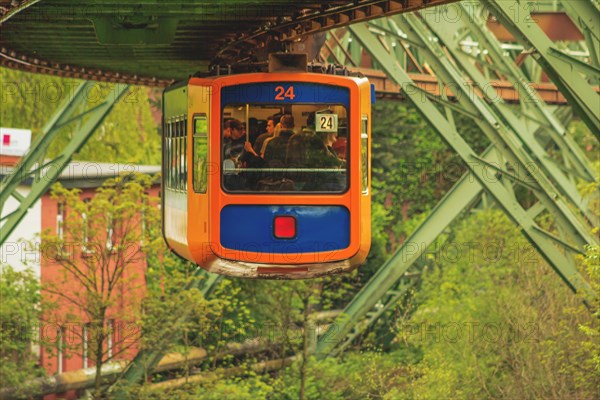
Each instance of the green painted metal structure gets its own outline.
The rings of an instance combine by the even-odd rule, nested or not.
[[[145,85],[165,85],[175,80],[181,80],[197,72],[207,72],[211,64],[233,64],[264,60],[269,51],[286,48],[292,40],[306,33],[315,33],[361,20],[366,20],[451,2],[457,0],[337,0],[325,2],[310,0],[231,0],[218,2],[206,0],[169,1],[141,0],[104,1],[90,0],[30,0],[25,2],[11,1],[0,1],[0,23],[2,27],[0,38],[0,65],[35,72],[55,74],[68,77]]]
[[[453,25],[428,22],[436,17],[429,10],[425,19],[416,14],[399,16],[380,23],[360,24],[349,27],[354,37],[373,57],[389,76],[401,85],[405,94],[429,122],[460,155],[478,181],[465,185],[465,176],[440,202],[428,218],[352,300],[334,326],[327,331],[317,343],[317,356],[322,357],[337,354],[371,324],[373,315],[380,315],[379,309],[388,307],[397,297],[390,295],[417,258],[455,218],[485,189],[522,231],[567,284],[590,300],[597,296],[576,268],[573,255],[583,251],[585,244],[597,244],[597,239],[591,234],[592,224],[597,222],[578,193],[574,183],[574,177],[595,181],[589,162],[569,137],[563,124],[527,86],[521,71],[500,50],[500,45],[483,27],[483,23],[471,12],[468,19]],[[420,91],[397,61],[389,36],[410,43],[429,64],[445,86],[462,93],[456,104]],[[475,87],[490,88],[490,83],[464,51],[461,41],[467,36],[484,46],[480,51],[490,56],[494,68],[503,70],[515,86],[522,88],[533,104],[522,101],[519,110],[505,105],[495,93],[483,90],[484,98],[473,95]],[[451,117],[451,111],[462,113],[474,119],[496,148],[498,158],[492,162],[484,157],[478,157],[458,133]],[[526,209],[518,202],[513,185],[524,186],[537,195],[538,203]],[[539,227],[536,217],[545,210],[557,218],[553,233]],[[560,148],[564,160],[552,160],[547,152],[549,142]],[[499,178],[492,183],[483,173],[482,167],[492,168]],[[406,254],[415,243],[424,245],[411,259]],[[540,167],[531,173],[519,174],[519,170],[527,172],[526,165]],[[435,103],[445,108],[447,117],[435,107]],[[471,194],[467,195],[464,186],[470,186]]]
[[[436,23],[434,14],[428,13],[428,18],[423,18],[424,28],[433,33],[440,39],[467,79],[475,83],[477,88],[490,88],[491,81],[481,73],[468,54],[464,52],[461,43],[461,37],[468,34],[480,43],[479,51],[486,52],[492,61],[487,65],[505,70],[507,78],[519,90],[522,100],[519,108],[509,107],[494,91],[484,90],[482,92],[490,107],[496,113],[498,121],[505,121],[507,129],[526,146],[526,152],[532,159],[525,159],[526,163],[536,162],[536,166],[540,168],[548,178],[553,180],[558,191],[593,221],[595,216],[579,193],[573,176],[563,166],[573,166],[577,172],[575,176],[590,182],[595,180],[591,166],[580,148],[567,133],[566,127],[559,123],[538,95],[527,86],[520,71],[513,62],[502,54],[500,45],[489,32],[482,29],[482,23],[474,18],[474,9],[465,7],[459,4],[465,15],[470,18],[455,22],[459,27]],[[553,158],[548,151],[548,143],[542,144],[534,134],[540,128],[552,138],[552,143],[561,149],[562,160]],[[548,188],[550,194],[554,188]]]
[[[593,0],[572,1],[568,0],[562,0],[561,3],[577,24],[581,27],[588,42],[588,46],[593,64],[584,63],[558,48],[539,27],[532,16],[530,2],[522,1],[511,1],[481,0],[482,4],[526,47],[533,50],[533,56],[552,80],[556,84],[580,117],[584,120],[596,137],[600,138],[600,109],[598,105],[598,96],[586,78],[597,84],[600,80],[600,69],[598,65],[598,52],[600,40],[600,23],[598,3]]]
[[[114,106],[128,90],[128,86],[123,84],[115,84],[112,90],[97,90],[99,83],[87,81],[81,84],[59,109],[44,128],[37,141],[33,143],[29,152],[25,155],[14,169],[11,174],[4,177],[0,185],[0,212],[4,211],[7,200],[11,196],[18,200],[18,207],[6,215],[0,227],[0,244],[4,243],[31,207],[56,181],[75,153],[79,151],[99,126]],[[65,128],[73,129],[73,133],[68,144],[57,158],[50,160],[45,160],[47,150],[53,141],[63,132]],[[31,189],[25,198],[17,192],[17,187],[26,180],[32,180]],[[104,97],[93,103],[88,102],[91,90],[104,94]]]
[[[582,150],[568,133],[565,125],[555,116],[536,92],[532,89],[524,72],[515,63],[512,59],[506,56],[500,42],[485,26],[488,16],[484,8],[465,7],[463,3],[457,3],[466,19],[456,22],[463,25],[457,30],[464,32],[461,36],[468,35],[479,44],[477,62],[488,70],[490,75],[494,72],[505,78],[516,88],[524,99],[521,103],[519,113],[525,119],[538,124],[543,128],[545,133],[560,150],[561,159],[553,161],[560,163],[569,168],[568,172],[573,172],[580,178],[590,182],[596,180],[592,167]],[[453,54],[460,58],[461,66],[468,66],[470,75],[478,75],[478,84],[482,87],[481,73],[472,70],[472,66],[467,65],[465,58],[475,57],[462,49],[457,37],[444,26],[428,24],[439,35],[452,40],[452,44],[446,43],[454,50]],[[540,160],[552,159],[543,148],[540,154],[538,148],[534,148],[535,156]],[[565,195],[570,196],[577,192],[574,187],[567,187],[568,191]],[[527,142],[540,141],[536,138],[529,138]],[[571,198],[576,204],[580,204],[578,198]],[[502,104],[495,100],[494,104]],[[600,44],[600,39],[596,44]]]

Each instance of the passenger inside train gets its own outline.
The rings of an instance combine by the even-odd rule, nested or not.
[[[285,107],[264,105],[236,105],[226,106],[223,111],[223,137],[222,141],[223,189],[229,192],[297,192],[342,193],[348,188],[347,176],[348,132],[346,107],[339,105],[319,105],[297,104]],[[252,134],[244,128],[244,121],[249,121],[248,126],[252,126]],[[264,126],[265,132],[256,132],[258,126]]]

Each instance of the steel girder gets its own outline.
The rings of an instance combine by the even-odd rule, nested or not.
[[[457,21],[453,24],[440,24],[432,21],[433,14],[429,13],[421,21],[414,18],[406,18],[424,22],[422,27],[434,33],[468,79],[474,83],[481,91],[489,106],[505,123],[515,136],[520,139],[544,173],[554,181],[562,196],[566,197],[592,221],[596,222],[594,213],[588,209],[587,202],[578,192],[576,181],[568,171],[568,167],[574,168],[578,176],[590,182],[595,181],[591,165],[579,147],[568,134],[566,127],[555,118],[538,95],[530,88],[521,72],[509,58],[503,56],[499,43],[495,41],[493,35],[474,19],[473,10],[465,7],[463,12],[470,17]],[[470,56],[462,50],[461,39],[467,34],[479,41],[479,52],[487,52],[493,65],[507,72],[507,77],[520,92],[522,99],[520,108],[509,108],[496,92],[489,89],[492,85],[490,80],[484,76],[474,64]],[[564,158],[561,163],[553,159],[534,133],[539,128],[544,128],[544,133],[548,133],[552,140],[561,150],[561,154]],[[443,7],[435,11],[443,13]]]
[[[575,171],[578,177],[587,181],[595,181],[596,179],[592,166],[584,153],[567,131],[566,127],[553,113],[541,98],[536,91],[531,88],[530,83],[523,72],[512,59],[506,56],[500,42],[496,38],[486,27],[487,15],[482,8],[465,7],[464,3],[456,3],[466,18],[456,22],[465,29],[463,36],[468,33],[479,44],[478,51],[483,56],[476,60],[479,64],[491,70],[495,70],[505,77],[519,91],[520,97],[525,99],[521,103],[521,114],[525,117],[544,126],[544,132],[548,134],[559,149],[566,165],[570,165]],[[447,45],[449,41],[452,48],[459,51],[459,54],[467,55],[456,40],[458,31],[454,34],[443,29],[449,36],[443,35]],[[441,37],[439,33],[444,26],[428,24]],[[465,64],[464,56],[461,60],[461,65]],[[484,56],[489,56],[489,62]],[[547,158],[546,154],[540,158]]]
[[[578,26],[584,37],[590,54],[590,61],[595,67],[600,68],[600,10],[598,10],[598,2],[594,3],[594,0],[584,1],[562,0],[561,5],[574,23]]]
[[[411,285],[404,282],[399,282],[408,270],[421,257],[440,234],[470,206],[476,203],[482,192],[482,186],[473,177],[470,173],[465,173],[461,178],[436,206],[426,218],[353,298],[345,308],[342,314],[335,322],[319,339],[316,351],[317,356],[322,358],[336,355],[351,343],[353,339],[370,326],[385,310],[378,310],[374,307],[381,302],[382,308],[389,309]],[[497,153],[492,149],[488,149],[481,157],[489,162],[499,162]],[[349,28],[354,31],[357,27],[353,26]],[[365,40],[362,35],[360,41]],[[374,315],[367,314],[374,311]]]
[[[526,210],[518,203],[511,188],[516,179],[505,171],[500,171],[500,178],[495,182],[487,180],[480,165],[502,165],[501,155],[490,149],[482,157],[477,157],[456,131],[450,112],[447,118],[434,106],[429,97],[420,92],[407,74],[396,62],[383,45],[364,24],[349,27],[353,34],[383,67],[387,74],[395,80],[431,124],[458,153],[463,157],[470,170],[440,202],[428,217],[350,302],[339,319],[320,339],[316,350],[319,358],[338,354],[398,300],[402,291],[394,288],[407,286],[398,284],[399,280],[443,230],[464,211],[467,206],[477,200],[485,188],[507,213],[509,217],[519,225],[527,237],[573,290],[582,292],[588,300],[595,296],[589,285],[578,272],[568,256],[555,246],[559,239],[542,230],[533,220],[544,208],[539,204]],[[408,247],[418,243],[420,247],[413,253]],[[453,108],[466,114],[471,114],[458,106]],[[561,120],[551,116],[555,123],[562,125]],[[447,112],[451,103],[445,102]]]
[[[28,211],[34,204],[56,181],[61,173],[71,160],[72,156],[80,150],[119,100],[128,91],[128,86],[123,84],[115,84],[112,90],[102,92],[105,96],[93,105],[88,106],[89,93],[97,87],[100,83],[87,81],[80,85],[70,97],[66,99],[44,128],[42,133],[32,145],[30,150],[21,160],[11,173],[3,179],[0,188],[0,212],[4,210],[5,203],[11,195],[19,202],[18,207],[3,218],[4,222],[0,228],[0,246],[4,243]],[[71,127],[73,123],[78,123],[69,142],[60,155],[51,161],[44,161],[47,150],[51,144],[65,127]],[[31,179],[31,191],[24,197],[17,192],[18,186]]]
[[[584,63],[560,50],[548,37],[535,22],[531,14],[531,5],[529,1],[519,0],[481,0],[482,3],[514,37],[533,52],[533,56],[547,74],[562,92],[576,112],[585,122],[596,137],[600,138],[600,99],[590,84],[582,75],[584,75],[593,82],[598,82],[600,78],[600,70],[598,66]],[[600,12],[592,0],[562,0],[561,3],[570,15],[576,17],[574,22],[584,27],[584,34],[589,41],[588,45],[592,60],[597,60],[597,54],[599,39],[598,21],[600,17]]]
[[[455,93],[457,104],[443,103],[472,117],[481,130],[502,153],[504,159],[507,164],[497,166],[497,171],[513,179],[518,184],[531,190],[556,220],[557,224],[569,234],[565,239],[570,242],[570,247],[583,251],[585,245],[597,243],[597,239],[591,232],[591,227],[578,215],[572,211],[566,198],[561,195],[562,191],[555,186],[548,175],[543,171],[524,145],[522,139],[511,123],[515,124],[515,120],[508,122],[504,119],[510,115],[501,113],[477,94],[477,87],[449,58],[444,48],[440,45],[439,40],[416,14],[395,19],[404,34],[412,38],[420,47],[420,54],[425,57],[436,73],[441,83]],[[463,158],[467,162],[478,162],[477,158]],[[536,225],[538,230],[542,228]]]
[[[563,242],[558,238],[542,229],[534,220],[538,208],[526,209],[516,201],[513,193],[504,182],[517,178],[504,171],[499,171],[505,179],[489,180],[485,170],[493,165],[482,158],[477,156],[456,130],[454,126],[436,107],[430,98],[417,89],[406,72],[401,69],[396,62],[366,25],[361,24],[349,28],[364,47],[370,51],[389,75],[404,88],[405,93],[425,117],[467,164],[472,175],[517,225],[540,252],[544,258],[573,290],[580,292],[589,299],[593,299],[596,295],[571,262],[572,257],[562,249],[557,248],[555,244]],[[355,298],[347,310],[355,309],[348,323],[342,319],[335,329],[339,332],[334,337],[326,336],[318,348],[321,354],[327,354],[332,346],[327,344],[345,336],[351,328],[378,300],[385,291],[378,293],[368,293],[369,289],[367,285]],[[387,262],[373,280],[377,281],[377,276],[390,277],[392,263]],[[387,289],[386,278],[378,281]],[[583,235],[591,236],[582,227]],[[445,206],[443,201],[438,207]],[[399,277],[404,271],[398,271]],[[486,109],[487,114],[492,113]],[[503,156],[506,151],[502,149]]]
[[[441,39],[428,29],[426,23],[416,14],[396,19],[402,30],[420,44],[422,53],[433,67],[441,81],[463,92],[458,101],[462,109],[475,116],[475,122],[502,153],[505,160],[518,169],[513,177],[516,183],[530,188],[543,206],[553,216],[559,236],[543,229],[531,218],[532,226],[520,218],[515,219],[549,262],[573,290],[583,292],[595,297],[588,284],[584,281],[575,268],[574,258],[569,255],[552,260],[552,254],[558,255],[556,247],[548,247],[535,237],[540,233],[560,247],[558,252],[583,252],[585,245],[598,244],[598,240],[591,232],[593,226],[588,225],[578,214],[573,212],[567,198],[560,194],[571,189],[567,179],[558,180],[556,176],[546,174],[544,167],[538,167],[538,162],[555,173],[554,165],[532,156],[525,143],[539,151],[538,157],[543,158],[541,152],[526,125],[518,125],[518,119],[497,103],[486,102],[479,96],[469,96],[470,89],[482,76],[469,64],[459,62],[463,72],[447,57],[449,49],[444,49],[440,43]],[[556,179],[567,186],[563,188],[555,186],[551,180]],[[507,170],[503,167],[498,169],[499,173],[506,174]],[[535,231],[536,235],[529,235],[528,231]],[[526,175],[518,175],[524,171],[528,171]]]

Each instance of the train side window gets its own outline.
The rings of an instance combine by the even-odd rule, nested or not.
[[[187,191],[187,137],[187,117],[177,117],[168,122],[166,128],[166,187],[174,190]]]
[[[170,141],[171,141],[171,161],[169,167],[171,171],[170,175],[171,183],[170,187],[175,190],[177,189],[177,159],[178,151],[177,140],[178,133],[177,124],[177,118],[172,123],[172,129],[171,133],[172,133]]]
[[[166,125],[165,150],[165,179],[166,187],[171,189],[172,185],[172,181],[171,177],[172,171],[172,159],[173,155],[172,142],[172,131],[173,127],[171,121],[168,121]]]
[[[182,180],[183,182],[182,165],[182,160],[183,156],[182,152],[183,148],[182,143],[183,134],[182,127],[183,121],[181,118],[177,124],[177,136],[176,140],[177,144],[176,173],[177,171],[176,177],[177,183],[176,181],[176,186],[178,190],[183,190]]]
[[[183,160],[182,164],[183,174],[183,190],[187,191],[188,187],[187,182],[188,173],[187,160],[187,139],[188,135],[187,126],[187,117],[185,117],[183,121],[183,135],[182,139],[183,145],[183,152],[182,156]]]
[[[182,118],[179,123],[179,134],[178,138],[179,146],[179,152],[177,161],[178,163],[178,189],[183,191],[186,189],[185,184],[186,179],[185,174],[184,166],[186,162],[185,155],[185,118]]]
[[[173,123],[174,122],[170,121],[168,126],[167,133],[167,187],[172,189],[173,185],[173,176],[172,178],[173,170]]]
[[[178,187],[178,176],[177,171],[178,155],[179,151],[178,146],[178,120],[176,119],[173,124],[173,128],[172,147],[172,162],[171,166],[172,170],[172,188],[176,190]]]
[[[193,126],[193,185],[195,193],[206,193],[207,189],[207,165],[208,143],[208,118],[207,114],[194,115]]]
[[[163,165],[163,173],[164,185],[168,187],[168,169],[169,161],[168,163],[169,153],[169,130],[170,126],[168,121],[165,121],[163,135],[164,135],[163,142],[163,157],[162,161]]]
[[[362,194],[368,194],[369,190],[369,183],[368,179],[369,175],[369,143],[368,120],[368,115],[363,115],[361,119],[361,152],[362,188]]]

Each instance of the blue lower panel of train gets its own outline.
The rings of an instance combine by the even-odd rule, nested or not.
[[[296,253],[313,253],[345,249],[350,245],[350,214],[347,208],[339,206],[274,206],[246,205],[232,205],[224,207],[221,211],[220,241],[222,246],[229,249],[245,251],[287,254]]]

